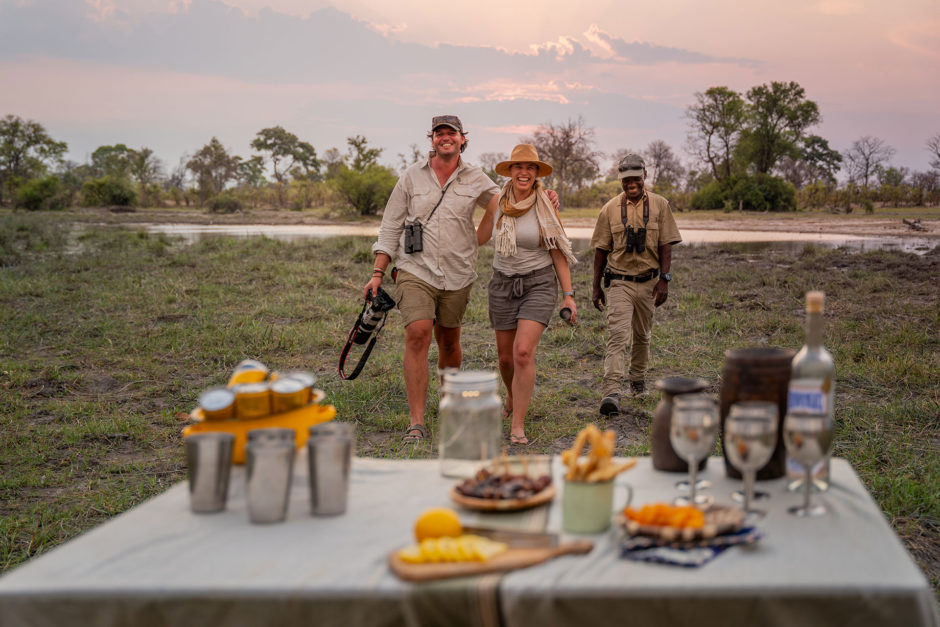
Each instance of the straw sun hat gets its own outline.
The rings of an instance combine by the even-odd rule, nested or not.
[[[499,163],[495,167],[495,172],[500,175],[510,177],[510,169],[513,164],[520,163],[535,163],[538,167],[537,178],[545,177],[551,174],[553,170],[552,166],[539,160],[537,150],[533,145],[527,144],[519,144],[513,148],[510,159]]]

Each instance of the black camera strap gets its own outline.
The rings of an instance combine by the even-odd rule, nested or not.
[[[626,207],[627,203],[626,197],[626,193],[624,193],[621,198],[621,217],[622,223],[625,229],[627,228],[627,211]],[[649,204],[648,195],[644,195],[643,212],[644,228],[647,226],[649,218]]]
[[[378,338],[380,332],[384,326],[387,319],[387,313],[383,316],[382,321],[372,334],[372,337],[355,367],[352,373],[347,376],[344,371],[346,359],[354,343],[354,340],[360,329],[361,323],[366,310],[371,301],[366,300],[360,313],[356,323],[349,334],[347,341],[341,353],[338,366],[338,372],[341,378],[345,380],[353,380],[360,374],[366,363],[368,358],[371,353]]]
[[[425,217],[424,221],[419,223],[427,224],[442,202],[448,188],[453,181],[451,181],[444,187],[441,196],[429,214]]]

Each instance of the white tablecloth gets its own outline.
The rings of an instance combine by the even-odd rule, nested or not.
[[[931,588],[845,460],[832,460],[833,489],[817,498],[831,509],[828,517],[799,520],[784,511],[802,497],[784,492],[782,481],[759,483],[773,497],[760,505],[770,511],[761,526],[767,536],[755,547],[735,547],[699,569],[627,561],[618,557],[615,533],[598,534],[594,551],[589,556],[567,557],[504,575],[415,584],[399,581],[386,567],[389,552],[411,541],[413,519],[427,507],[447,505],[451,481],[440,477],[438,462],[354,459],[348,513],[331,519],[310,516],[305,461],[298,458],[287,523],[263,526],[248,524],[245,508],[243,468],[234,468],[228,510],[218,514],[190,514],[185,482],[0,577],[0,626],[70,626],[300,625],[501,624],[510,625],[780,625],[937,626],[937,616]],[[634,486],[634,504],[671,499],[678,475],[653,471],[647,457],[618,480]],[[464,522],[518,526],[537,523],[545,509],[524,515],[482,515],[461,511]],[[724,503],[740,482],[726,480],[720,458],[713,458],[703,476],[715,484],[709,491]],[[560,531],[560,491],[547,513],[547,530]]]

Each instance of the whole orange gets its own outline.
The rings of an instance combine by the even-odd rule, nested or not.
[[[461,536],[463,529],[457,513],[447,508],[433,508],[424,512],[415,522],[414,530],[416,539],[420,542],[428,538],[451,537]]]

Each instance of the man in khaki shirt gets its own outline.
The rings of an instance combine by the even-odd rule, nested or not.
[[[608,327],[600,412],[607,415],[620,412],[620,390],[624,374],[626,353],[632,339],[629,375],[633,395],[637,397],[645,395],[651,333],[654,308],[664,303],[668,295],[672,246],[682,241],[668,201],[661,196],[644,190],[646,174],[645,163],[640,155],[628,154],[619,163],[618,170],[624,192],[605,204],[598,217],[591,243],[595,249],[592,300],[597,310],[606,311]],[[602,278],[608,290],[606,297],[601,284]]]
[[[499,187],[488,178],[479,167],[467,165],[460,156],[467,146],[466,134],[457,116],[446,115],[433,117],[429,135],[432,149],[429,158],[408,168],[398,181],[385,208],[378,240],[373,246],[375,261],[372,279],[364,286],[363,297],[376,293],[393,258],[397,262],[396,299],[405,327],[404,375],[411,422],[402,440],[408,442],[420,441],[429,437],[424,418],[429,375],[427,361],[432,334],[438,344],[438,368],[460,367],[463,358],[460,340],[461,325],[475,274],[478,247],[491,238]],[[422,250],[409,249],[406,239],[408,228],[417,223],[422,225]],[[486,212],[479,228],[474,230],[473,217],[475,206],[486,207]],[[557,208],[557,194],[548,193]]]

